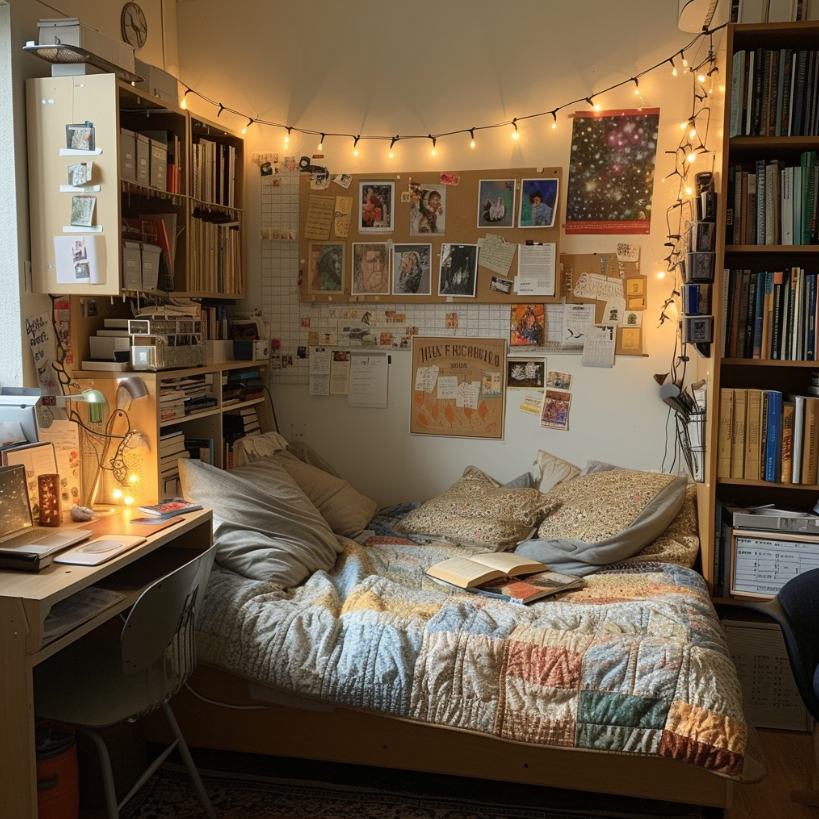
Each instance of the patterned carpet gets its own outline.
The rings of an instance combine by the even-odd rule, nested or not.
[[[699,819],[702,814],[695,808],[658,804],[648,812],[611,810],[599,805],[592,809],[569,804],[556,808],[510,799],[508,786],[499,802],[472,800],[459,794],[448,796],[368,789],[334,783],[264,778],[212,772],[203,772],[203,780],[219,819],[603,819]],[[202,819],[204,813],[186,773],[175,770],[162,769],[131,801],[121,813],[121,819]]]

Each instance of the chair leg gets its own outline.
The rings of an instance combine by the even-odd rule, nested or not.
[[[795,802],[814,807],[819,807],[819,789],[817,789],[817,771],[819,771],[819,723],[815,722],[812,734],[814,757],[814,765],[811,778],[811,788],[795,790],[791,792],[791,800]]]
[[[100,734],[93,730],[86,728],[77,728],[81,733],[91,739],[97,750],[100,762],[105,804],[105,808],[109,819],[119,819],[119,813],[117,804],[113,774],[109,752]]]
[[[191,756],[189,749],[169,704],[166,700],[162,706],[165,717],[171,731],[178,743],[177,748],[192,780],[208,819],[217,819],[215,812],[205,789],[198,771]]]

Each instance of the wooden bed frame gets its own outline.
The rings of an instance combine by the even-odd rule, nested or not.
[[[215,702],[241,706],[264,705],[263,709],[235,710],[203,701],[184,689],[171,701],[186,740],[193,747],[319,760],[496,780],[725,808],[730,806],[733,781],[687,763],[664,758],[545,747],[514,743],[478,734],[302,700],[305,707],[280,705],[282,695],[296,702],[297,698],[269,689],[272,701],[261,693],[265,687],[219,668],[199,663],[189,683],[199,695]],[[156,741],[168,739],[161,722],[150,716],[143,720],[147,739]]]

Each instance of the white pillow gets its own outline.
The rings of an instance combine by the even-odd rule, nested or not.
[[[316,570],[330,570],[341,548],[330,527],[310,500],[281,466],[272,459],[262,459],[228,471],[191,459],[180,460],[180,478],[185,499],[212,508],[216,563],[250,579],[266,581],[288,588],[300,583]]]
[[[580,468],[543,450],[539,450],[532,470],[533,478],[533,486],[545,494],[559,484],[576,477],[580,474]]]

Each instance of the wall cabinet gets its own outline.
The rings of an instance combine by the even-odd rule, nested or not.
[[[220,126],[165,103],[108,74],[30,79],[27,83],[27,102],[33,286],[34,292],[100,296],[150,292],[217,298],[240,298],[244,292],[242,257],[243,140]],[[163,248],[162,256],[140,255],[140,244]]]
[[[730,544],[720,537],[720,504],[725,501],[742,506],[769,504],[810,510],[819,491],[816,465],[795,472],[793,458],[801,458],[811,427],[793,415],[799,397],[812,395],[812,372],[819,372],[817,349],[817,275],[819,271],[819,247],[816,231],[816,153],[819,148],[819,90],[813,66],[819,64],[819,24],[812,22],[727,26],[727,101],[723,131],[727,136],[722,162],[714,300],[716,320],[712,359],[706,362],[709,382],[708,473],[699,495],[704,575],[718,599],[730,600],[729,564]]]

